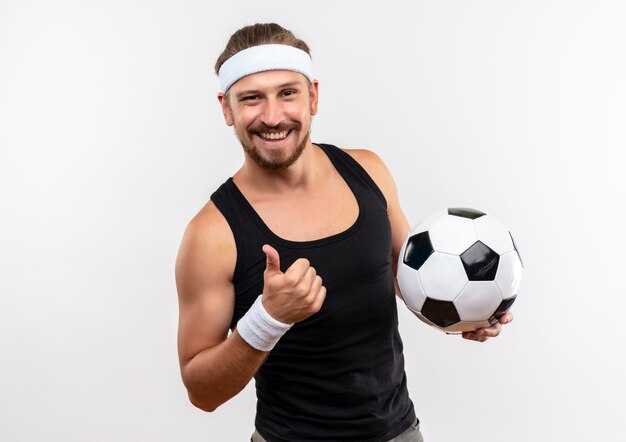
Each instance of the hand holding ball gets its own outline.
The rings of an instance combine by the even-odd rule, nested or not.
[[[397,275],[398,283],[407,307],[419,318],[428,324],[449,333],[459,333],[493,325],[511,307],[517,296],[521,280],[523,265],[510,232],[494,217],[473,209],[453,208],[436,214],[414,227],[407,236],[400,252]]]

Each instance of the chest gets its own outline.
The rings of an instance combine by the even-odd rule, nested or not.
[[[257,198],[250,203],[263,221],[274,234],[284,239],[292,241],[310,241],[328,237],[346,231],[355,223],[359,216],[359,205],[355,196],[345,181],[341,180],[334,180],[309,191],[294,191],[270,198]]]
[[[232,212],[242,214],[241,218],[231,220],[241,247],[245,252],[238,256],[238,262],[234,277],[236,304],[232,326],[249,308],[263,288],[263,273],[265,269],[265,257],[261,245],[269,243],[279,251],[283,272],[299,258],[307,258],[322,278],[329,293],[325,302],[325,313],[316,316],[327,324],[347,324],[344,315],[350,316],[353,306],[349,298],[354,295],[359,297],[358,306],[367,307],[380,302],[379,293],[389,294],[393,301],[393,281],[391,243],[391,231],[385,203],[377,194],[361,183],[352,183],[358,200],[350,187],[332,192],[320,192],[309,198],[281,198],[275,201],[254,200],[246,202],[239,211]],[[336,295],[349,287],[348,298]],[[268,235],[268,229],[284,241],[279,241]],[[377,287],[370,295],[364,295],[371,287]]]

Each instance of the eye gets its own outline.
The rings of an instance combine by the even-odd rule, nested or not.
[[[282,92],[282,96],[285,97],[292,97],[296,95],[297,91],[292,89],[288,90],[286,90]]]
[[[241,101],[252,101],[258,99],[258,95],[249,95],[241,98]]]

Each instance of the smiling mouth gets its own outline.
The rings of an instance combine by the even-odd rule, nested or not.
[[[292,130],[283,130],[285,131],[277,132],[257,132],[257,135],[264,140],[273,141],[279,141],[284,139],[288,136],[291,131]]]

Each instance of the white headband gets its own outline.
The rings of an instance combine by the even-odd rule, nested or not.
[[[226,92],[234,83],[243,77],[254,73],[273,70],[286,70],[298,72],[306,76],[310,81],[314,81],[314,75],[311,57],[304,51],[292,46],[277,44],[263,44],[265,45],[254,46],[243,50],[234,55],[223,63],[219,71],[219,78],[222,92]]]

